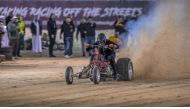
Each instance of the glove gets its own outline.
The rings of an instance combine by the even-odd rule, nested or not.
[[[114,48],[114,45],[113,44],[109,44],[109,48]]]

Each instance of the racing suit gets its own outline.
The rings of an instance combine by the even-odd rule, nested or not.
[[[106,49],[103,48],[103,47],[99,49],[100,53],[105,57],[105,59],[109,60],[111,66],[112,66],[114,74],[113,75],[115,79],[117,75],[116,65],[115,58],[115,54],[116,54],[114,49],[115,47],[115,49],[119,49],[119,45],[111,41],[106,39],[104,42],[104,46],[109,46],[111,43],[114,47],[114,48]],[[98,41],[93,44],[94,45],[98,45],[102,42]],[[87,50],[95,49],[93,47],[93,45],[91,48],[90,46]],[[93,57],[92,55],[91,60]]]

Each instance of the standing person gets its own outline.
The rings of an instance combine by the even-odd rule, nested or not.
[[[12,10],[6,18],[6,27],[8,25],[11,20],[13,16],[13,12]]]
[[[74,25],[71,17],[69,16],[68,15],[66,19],[61,26],[61,29],[60,38],[62,38],[62,34],[64,34],[64,43],[65,49],[64,54],[65,58],[70,58],[70,57],[72,54],[73,40],[73,34],[75,30],[75,25]]]
[[[3,19],[1,15],[0,16],[0,48],[2,47],[3,39],[2,41],[3,38],[4,33],[5,35],[4,26]]]
[[[38,16],[39,17],[35,17],[31,24],[30,29],[31,29],[32,37],[32,51],[35,53],[41,53],[42,51],[42,43],[41,39],[42,31],[42,25],[40,21],[40,17]]]
[[[95,43],[95,35],[96,23],[93,21],[92,17],[89,17],[86,24],[86,34],[85,41],[86,43],[91,44]],[[91,51],[89,51],[89,55],[91,55]]]
[[[0,40],[1,44],[1,45],[0,49],[2,47],[9,47],[9,40],[8,36],[7,29],[5,22],[5,16],[0,16],[0,28],[1,42]]]
[[[9,23],[7,27],[8,29],[9,38],[10,42],[10,46],[11,46],[13,50],[12,55],[13,53],[13,61],[17,55],[17,52],[19,44],[19,30],[18,21],[16,20],[18,20],[16,16],[14,16]]]
[[[55,14],[52,13],[50,16],[49,20],[47,24],[48,34],[50,43],[49,48],[49,57],[56,57],[53,53],[53,47],[55,43],[56,35],[57,31],[57,27],[55,19]]]
[[[23,19],[21,15],[18,15],[18,19],[19,31],[19,47],[17,52],[17,56],[19,57],[23,57],[20,55],[20,50],[23,50],[24,48],[24,41],[25,29],[25,25]]]
[[[123,18],[121,17],[123,16],[119,16],[115,22],[114,22],[113,26],[115,30],[116,33],[120,35],[125,32],[125,23]]]
[[[125,22],[127,22],[123,20],[125,19],[121,16],[120,15],[114,23],[113,26],[115,30],[115,33],[119,35],[118,36],[122,41],[123,42],[121,48],[128,46],[127,45],[128,39],[128,35],[126,30],[125,29]]]
[[[86,28],[86,21],[83,17],[83,19],[81,19],[80,23],[77,27],[77,31],[76,36],[77,42],[78,40],[78,36],[80,32],[81,39],[82,51],[84,57],[85,55],[85,50],[86,52],[85,48],[84,44],[85,46],[85,42]]]

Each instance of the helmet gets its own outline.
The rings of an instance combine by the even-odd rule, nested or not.
[[[97,41],[103,42],[106,41],[106,37],[104,33],[100,33],[99,35],[98,33]]]

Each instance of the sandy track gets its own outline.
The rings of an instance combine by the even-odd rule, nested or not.
[[[61,57],[52,59],[46,58],[23,58],[13,62],[5,62],[0,64],[0,106],[190,106],[190,79],[188,74],[186,78],[171,80],[136,80],[128,82],[120,82],[110,81],[104,82],[98,85],[94,85],[88,80],[75,80],[73,85],[66,85],[64,79],[64,70],[67,65],[78,66],[75,70],[80,68],[88,63],[88,59],[84,58],[75,58],[66,60]]]

